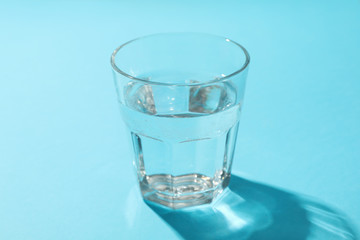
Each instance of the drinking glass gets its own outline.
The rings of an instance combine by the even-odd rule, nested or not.
[[[142,195],[145,200],[152,201],[174,209],[209,203],[228,186],[234,153],[247,73],[249,64],[249,55],[245,48],[228,38],[198,33],[169,33],[152,35],[135,39],[120,46],[112,53],[111,61],[121,114],[130,134],[134,152],[134,163]]]

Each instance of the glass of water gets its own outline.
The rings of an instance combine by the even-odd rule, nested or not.
[[[168,33],[147,36],[130,41],[117,48],[113,53],[111,59],[121,115],[128,128],[132,140],[134,153],[134,162],[143,199],[164,205],[174,209],[209,203],[228,186],[236,141],[240,114],[243,102],[245,83],[249,62],[249,55],[245,48],[230,39],[206,34],[192,33]]]

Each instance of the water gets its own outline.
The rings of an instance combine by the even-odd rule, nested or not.
[[[125,122],[130,130],[135,152],[135,163],[142,193],[145,199],[156,202],[174,208],[178,208],[211,202],[214,197],[228,184],[231,165],[236,138],[241,106],[237,101],[236,93],[233,86],[228,83],[219,83],[214,85],[202,87],[195,86],[171,87],[145,85],[138,83],[130,82],[124,89],[125,97],[124,102],[121,106],[121,111]]]

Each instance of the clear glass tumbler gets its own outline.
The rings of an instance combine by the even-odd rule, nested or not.
[[[130,132],[135,155],[134,162],[142,195],[144,199],[164,205],[174,209],[209,203],[228,185],[236,141],[239,120],[245,87],[245,83],[249,62],[249,55],[244,47],[228,38],[196,33],[168,33],[147,36],[130,41],[117,48],[113,53],[111,59],[121,115]]]

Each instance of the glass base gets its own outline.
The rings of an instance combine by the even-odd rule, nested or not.
[[[217,177],[212,178],[201,174],[195,173],[177,176],[165,174],[146,175],[140,183],[141,191],[144,199],[163,205],[170,208],[175,209],[211,203],[216,196],[222,192],[224,188],[228,186],[230,178],[230,175],[223,172]]]

